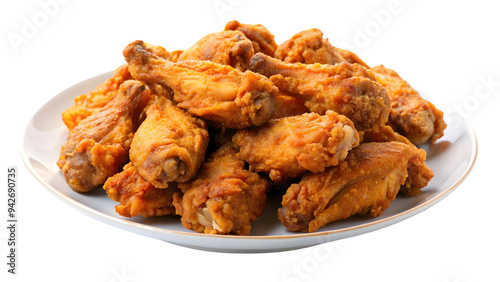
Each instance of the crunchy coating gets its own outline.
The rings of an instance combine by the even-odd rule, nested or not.
[[[130,145],[135,131],[139,125],[139,115],[151,98],[149,89],[141,82],[130,80],[125,82],[120,86],[117,96],[99,112],[82,120],[79,125],[70,131],[67,141],[61,148],[60,157],[57,164],[61,168],[67,182],[72,189],[79,192],[87,192],[104,183],[106,179],[119,171],[127,161]]]
[[[198,169],[205,160],[205,154],[209,141],[209,137],[206,125],[204,121],[197,118],[193,117],[183,110],[174,105],[171,101],[161,96],[147,111],[147,117],[137,130],[130,148],[130,160],[144,179],[158,188],[163,188],[168,187],[168,182],[185,182],[190,180],[196,173]]]
[[[404,80],[394,71],[381,65],[371,68],[378,82],[384,86],[388,92],[391,104],[391,108],[389,118],[389,124],[398,132],[403,135],[416,145],[420,145],[428,141],[432,143],[444,135],[444,130],[447,126],[443,118],[443,112],[439,110],[431,103],[423,98]]]
[[[106,190],[108,197],[121,203],[115,207],[116,212],[122,216],[127,217],[133,217],[137,216],[148,217],[168,215],[175,214],[175,208],[173,204],[175,193],[177,197],[182,197],[182,193],[177,189],[175,189],[176,183],[169,183],[168,189],[160,189],[155,187],[139,175],[132,163],[128,163],[123,169],[123,171],[108,178],[103,187]]]
[[[122,65],[116,69],[112,77],[99,84],[95,89],[85,94],[80,95],[75,98],[75,104],[65,110],[62,114],[62,119],[67,128],[71,130],[79,124],[85,118],[98,112],[109,102],[115,97],[121,84],[125,81],[133,78],[129,73],[127,65]]]
[[[313,113],[306,113],[299,116],[294,116],[271,120],[260,128],[243,129],[236,132],[232,139],[234,144],[240,148],[239,157],[249,163],[251,170],[268,173],[270,178],[274,181],[281,181],[302,176],[306,171],[322,172],[325,168],[336,164],[346,157],[348,151],[359,144],[359,137],[352,122],[347,118],[332,111],[327,111],[323,116]]]
[[[208,60],[217,63],[231,66],[236,69],[243,71],[247,69],[248,63],[254,53],[253,44],[241,31],[228,30],[209,34],[202,38],[191,47],[182,52],[176,61],[193,60]]]
[[[280,44],[276,50],[274,57],[283,61],[291,63],[297,63],[312,64],[316,63],[325,64],[334,64],[346,61],[350,63],[356,63],[368,68],[368,65],[355,54],[353,52],[335,47],[327,39],[323,37],[323,33],[317,28],[307,29],[294,35],[289,39]]]
[[[243,32],[247,38],[251,40],[253,47],[255,53],[261,52],[265,54],[270,56],[274,56],[275,51],[278,46],[275,41],[274,36],[270,33],[268,29],[263,26],[259,24],[242,24],[235,20],[234,20],[227,23],[224,30],[237,30]]]
[[[304,101],[300,99],[284,94],[278,94],[275,98],[276,104],[276,108],[274,113],[272,119],[276,119],[284,117],[300,115],[309,112],[309,109],[304,105]]]
[[[334,64],[346,61],[337,50],[336,48],[329,43],[328,39],[323,38],[323,33],[317,28],[307,29],[294,35],[289,39],[280,44],[276,50],[275,54],[275,58],[290,63],[297,63],[312,64],[316,63],[325,64]]]
[[[337,166],[329,168],[322,173],[309,173],[297,184],[292,184],[287,191],[283,198],[282,205],[278,212],[278,218],[289,230],[313,232],[330,222],[347,218],[355,214],[367,214],[373,217],[383,214],[395,198],[408,175],[408,167],[412,165],[412,160],[422,156],[419,148],[398,142],[386,142],[380,143],[374,142],[362,144],[350,152],[346,159],[340,162]],[[422,162],[417,165],[426,165]]]
[[[385,125],[388,119],[389,111],[389,100],[387,92],[381,85],[377,83],[371,71],[360,65],[343,62],[333,65],[289,63],[258,53],[253,56],[250,62],[250,69],[268,77],[282,92],[303,100],[306,107],[313,112],[323,114],[328,110],[332,110],[351,119],[358,130],[375,130]]]
[[[421,189],[425,187],[434,175],[433,171],[425,165],[426,154],[424,150],[419,150],[409,162],[408,172],[408,176],[404,184],[400,189],[400,194],[407,196],[416,196],[421,193]],[[403,143],[415,148],[416,149],[415,145],[405,137],[396,132],[389,126],[385,126],[376,132],[370,131],[360,132],[361,143],[378,142],[388,142],[395,141]]]
[[[125,48],[124,55],[129,64],[129,69],[134,77],[147,83],[160,84],[174,90],[173,99],[177,105],[195,116],[201,117],[218,127],[239,128],[263,124],[272,117],[275,109],[275,101],[274,96],[278,93],[278,89],[264,76],[249,71],[241,72],[231,67],[208,61],[183,61],[174,63],[161,59],[145,49],[143,41],[134,41]]]
[[[188,229],[209,234],[225,234],[246,235],[250,234],[251,223],[259,217],[263,212],[266,200],[266,193],[270,183],[256,173],[246,170],[244,162],[236,157],[236,150],[230,146],[223,146],[213,153],[208,160],[204,163],[195,179],[187,183],[179,183],[179,187],[184,193],[182,200],[175,203],[177,212],[181,215],[182,224]]]

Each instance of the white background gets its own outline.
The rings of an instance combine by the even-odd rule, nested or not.
[[[7,229],[0,223],[0,281],[193,281],[320,281],[423,281],[432,282],[499,281],[500,223],[498,212],[500,193],[498,178],[498,120],[500,85],[500,51],[498,7],[491,1],[391,1],[269,1],[219,0],[191,1],[127,1],[25,0],[21,1],[2,1],[0,5],[0,72],[2,141],[0,170],[5,188],[7,166],[15,165],[19,168],[18,209],[18,275],[7,274]],[[285,252],[264,254],[228,254],[192,250],[118,229],[87,217],[56,198],[31,176],[20,158],[20,147],[24,129],[32,115],[49,99],[66,88],[85,79],[114,69],[124,62],[121,52],[126,44],[137,39],[164,46],[168,50],[186,49],[205,34],[222,30],[226,22],[233,19],[246,23],[261,23],[274,34],[278,44],[299,31],[314,27],[320,28],[333,45],[352,49],[371,66],[382,64],[396,70],[449,115],[461,112],[473,126],[479,143],[479,152],[475,168],[459,188],[435,206],[405,221],[374,232],[314,247]],[[6,189],[0,189],[0,220],[7,222]],[[490,80],[490,91],[476,97],[483,80]]]

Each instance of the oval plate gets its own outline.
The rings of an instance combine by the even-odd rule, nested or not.
[[[428,153],[426,164],[433,170],[435,175],[421,195],[414,197],[397,197],[383,215],[373,218],[365,216],[356,216],[326,225],[315,233],[296,233],[288,231],[277,219],[277,210],[280,205],[281,195],[270,195],[263,215],[252,224],[252,230],[250,236],[212,235],[196,233],[183,228],[178,216],[168,216],[153,218],[126,218],[119,216],[113,208],[117,203],[108,198],[104,190],[97,188],[86,194],[74,192],[66,183],[62,173],[56,164],[59,156],[60,146],[65,143],[68,132],[61,119],[61,113],[73,104],[76,96],[92,90],[101,82],[111,76],[114,72],[108,72],[78,83],[54,97],[39,109],[27,125],[22,146],[22,158],[29,171],[52,193],[72,207],[98,220],[122,229],[187,247],[212,251],[231,252],[266,252],[281,251],[301,248],[358,235],[376,230],[398,222],[417,214],[434,205],[454,190],[467,176],[474,165],[477,154],[477,142],[472,127],[462,120],[454,119],[454,123],[448,126],[444,136],[433,146],[422,146]]]

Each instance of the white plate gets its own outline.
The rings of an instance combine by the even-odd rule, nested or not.
[[[98,188],[87,194],[75,193],[66,183],[62,174],[56,163],[59,156],[60,146],[65,143],[68,132],[61,119],[61,113],[74,103],[74,98],[93,89],[101,82],[112,75],[112,71],[86,80],[73,86],[54,97],[38,110],[29,123],[26,129],[22,149],[22,157],[29,170],[49,191],[74,208],[98,220],[126,230],[172,243],[198,249],[227,252],[265,252],[289,250],[316,245],[326,242],[367,233],[396,223],[427,209],[452,192],[466,177],[473,167],[477,153],[477,142],[472,128],[464,122],[454,119],[454,123],[445,131],[445,135],[434,146],[425,148],[428,153],[427,165],[434,171],[435,176],[420,196],[407,198],[397,197],[383,215],[375,218],[363,216],[354,216],[348,219],[331,223],[314,233],[299,233],[289,232],[277,219],[276,213],[281,200],[279,195],[271,196],[263,216],[252,224],[252,230],[250,236],[231,236],[199,234],[185,229],[177,216],[169,216],[154,218],[134,218],[130,219],[119,216],[113,208],[117,203],[107,197],[104,190]]]

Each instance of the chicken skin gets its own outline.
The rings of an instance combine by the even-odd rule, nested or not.
[[[422,98],[413,88],[394,71],[381,65],[371,68],[378,82],[384,86],[388,92],[391,104],[391,109],[389,119],[389,124],[398,132],[403,135],[416,145],[420,145],[428,141],[432,143],[444,135],[444,131],[446,124],[443,118],[443,112],[439,110],[431,103]]]
[[[327,39],[323,38],[323,33],[318,29],[314,28],[307,30],[301,31],[279,45],[274,56],[278,59],[290,63],[297,63],[312,64],[316,63],[325,64],[334,64],[346,61],[338,52],[335,47],[331,45]]]
[[[184,61],[173,63],[162,59],[146,50],[142,41],[134,41],[125,48],[124,53],[133,77],[147,83],[160,84],[173,90],[173,99],[179,107],[185,109],[191,114],[209,121],[212,126],[240,129],[250,126],[257,126],[263,124],[271,118],[275,109],[275,96],[279,91],[268,79],[261,75],[249,71],[241,72],[231,67],[208,61]]]
[[[411,161],[410,160],[411,165],[408,169],[408,176],[404,184],[400,189],[400,194],[407,196],[416,196],[421,193],[421,189],[425,187],[434,175],[433,171],[424,164],[426,157],[425,151],[419,150],[419,155]],[[390,126],[386,126],[375,132],[368,131],[364,132],[360,132],[361,143],[378,142],[386,142],[397,141],[411,146],[416,148],[414,144],[405,137],[395,132]]]
[[[206,125],[204,121],[197,118],[193,117],[183,110],[174,105],[171,101],[161,96],[147,111],[147,117],[137,130],[130,148],[130,160],[142,177],[153,185],[158,188],[163,188],[168,187],[169,182],[185,182],[190,180],[196,173],[198,169],[205,160],[205,154],[209,141],[209,137]]]
[[[121,84],[125,81],[133,78],[129,73],[127,65],[122,65],[116,69],[112,77],[99,84],[93,91],[80,95],[75,98],[75,104],[73,105],[62,113],[62,119],[67,128],[71,130],[79,124],[84,119],[89,116],[97,113],[109,102],[115,97]]]
[[[356,55],[349,51],[334,47],[327,39],[323,37],[323,33],[318,28],[313,28],[307,30],[301,31],[279,45],[276,50],[274,57],[286,62],[293,63],[315,64],[316,63],[333,65],[342,62],[357,63],[365,67],[369,67]]]
[[[301,99],[305,101],[305,106],[311,111],[322,115],[328,110],[332,110],[349,118],[354,122],[357,130],[375,130],[385,125],[388,119],[389,111],[389,99],[386,90],[376,82],[372,72],[359,65],[343,62],[333,65],[326,65],[318,64],[310,65],[298,63],[287,63],[257,52],[252,58],[250,64],[250,69],[268,77],[282,92]]]
[[[202,167],[193,181],[186,183],[179,183],[179,187],[184,193],[181,201],[175,201],[176,210],[181,216],[182,224],[188,229],[209,234],[222,234],[249,235],[252,222],[262,215],[266,200],[266,193],[269,187],[269,182],[256,173],[246,170],[244,162],[236,157],[236,151],[234,147],[225,145],[214,152]]]
[[[104,183],[107,178],[117,173],[128,160],[128,154],[133,135],[140,123],[139,116],[143,109],[151,98],[149,89],[141,82],[130,80],[121,84],[117,96],[111,101],[99,112],[86,118],[70,131],[67,142],[61,148],[60,157],[57,163],[70,187],[77,192],[87,192]]]
[[[242,24],[235,20],[234,20],[227,23],[224,30],[237,30],[243,32],[248,39],[250,39],[253,45],[253,49],[255,53],[261,52],[265,54],[270,56],[274,56],[275,51],[278,46],[275,41],[274,36],[270,33],[268,29],[263,26],[259,24],[254,25],[250,24]]]
[[[160,189],[155,187],[139,175],[132,163],[128,163],[123,169],[123,171],[108,178],[103,187],[106,190],[108,197],[121,203],[115,207],[116,212],[122,216],[127,217],[133,217],[137,216],[148,217],[168,215],[175,214],[174,197],[182,197],[182,193],[176,187],[176,182],[169,183],[167,189]]]
[[[298,116],[294,116],[271,120],[260,128],[243,129],[236,132],[232,139],[235,146],[239,147],[239,157],[250,164],[250,169],[255,171],[268,173],[270,178],[274,181],[287,180],[301,176],[308,171],[321,172],[327,167],[335,165],[346,156],[348,151],[359,144],[359,137],[352,122],[347,118],[332,111],[327,111],[323,116],[313,113],[308,113]]]
[[[194,60],[207,60],[224,65],[228,65],[241,71],[245,71],[248,67],[248,62],[254,53],[253,44],[242,32],[235,30],[230,30],[208,34],[202,38],[191,47],[180,54],[177,61]]]
[[[408,169],[413,165],[425,166],[421,149],[398,142],[386,142],[380,143],[374,142],[362,144],[350,152],[346,159],[340,162],[337,166],[329,168],[321,173],[307,173],[298,184],[292,184],[283,197],[282,206],[278,212],[278,218],[288,230],[295,231],[313,232],[331,222],[347,218],[355,214],[367,214],[373,217],[382,215],[396,197],[400,188],[404,183],[408,175]]]

